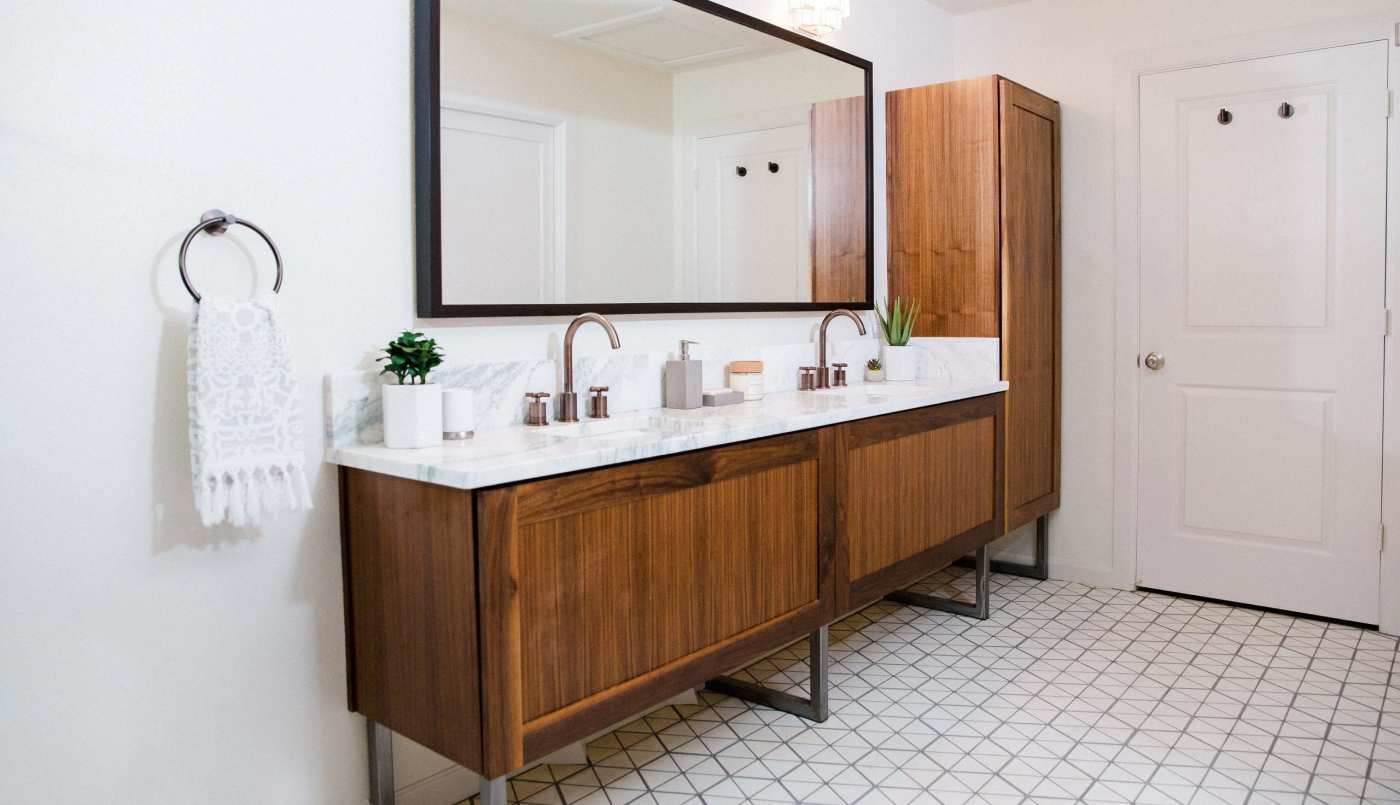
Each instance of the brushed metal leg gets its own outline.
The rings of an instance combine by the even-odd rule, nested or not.
[[[993,560],[990,566],[992,572],[1041,580],[1048,580],[1048,516],[1044,515],[1036,519],[1035,557],[1031,563],[1022,563],[999,560]],[[974,567],[974,561],[965,557],[954,563],[961,567]]]
[[[824,626],[809,634],[809,699],[772,689],[758,683],[726,676],[711,680],[705,685],[709,690],[743,700],[793,714],[817,722],[825,722],[829,716],[828,691],[829,680],[828,627]]]
[[[394,805],[395,797],[393,771],[392,742],[392,733],[388,728],[373,721],[367,721],[367,738],[369,767],[370,801],[371,805]]]
[[[953,614],[985,620],[990,616],[989,595],[990,561],[988,548],[984,545],[975,552],[975,582],[976,596],[975,601],[970,603],[904,590],[894,592],[886,596],[886,600],[909,606],[948,612]]]
[[[508,779],[505,775],[492,779],[481,778],[479,799],[480,805],[507,805],[509,797]]]

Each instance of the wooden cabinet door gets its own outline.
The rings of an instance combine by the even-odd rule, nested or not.
[[[837,570],[837,615],[862,607],[939,569],[1000,536],[1002,394],[997,394],[839,425],[835,446],[838,545]]]
[[[922,300],[922,311],[913,335],[936,337],[996,337],[1000,336],[999,297],[998,92],[998,77],[984,77],[894,91],[886,95],[887,136],[888,260],[889,295]]]
[[[1006,531],[1015,528],[1059,507],[1060,471],[1060,215],[1059,104],[1009,81],[1001,80],[1002,331],[1001,336],[1003,376],[1010,384],[1006,406]]]
[[[477,497],[486,773],[502,774],[591,732],[754,659],[786,639],[795,639],[820,625],[829,610],[821,595],[829,585],[830,517],[823,517],[819,455],[825,435],[811,431],[479,492]]]

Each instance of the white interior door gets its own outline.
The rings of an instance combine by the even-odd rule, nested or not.
[[[1378,620],[1386,188],[1387,46],[1377,42],[1151,75],[1141,80],[1141,350],[1162,355],[1164,366],[1140,368],[1138,578],[1143,586],[1368,623]]]
[[[561,225],[562,189],[562,136],[558,126],[494,113],[444,106],[441,111],[441,210],[442,296],[445,304],[513,304],[562,302],[565,289]]]
[[[698,139],[695,147],[697,198],[696,208],[698,288],[701,302],[768,302],[811,301],[810,180],[810,128],[806,123]]]

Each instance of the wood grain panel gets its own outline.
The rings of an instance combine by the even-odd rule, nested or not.
[[[991,420],[979,420],[925,433],[901,437],[853,451],[849,461],[854,485],[851,492],[852,521],[861,525],[850,532],[851,578],[856,579],[915,554],[992,518],[994,490],[991,485],[994,432]]]
[[[1060,229],[1059,104],[1004,79],[1001,86],[1001,118],[1002,202],[1005,245],[1002,264],[1004,316],[1002,342],[1003,375],[1010,383],[1007,405],[1006,529],[1014,529],[1059,506],[1060,424]]]
[[[998,337],[1000,333],[999,293],[1000,253],[997,79],[996,75],[887,93],[887,177],[889,244],[889,295],[923,300],[923,311],[914,335],[922,336]]]
[[[522,580],[517,520],[518,490],[515,486],[477,492],[475,500],[478,529],[478,566],[481,669],[480,673],[483,725],[482,774],[494,778],[521,768],[525,762],[523,743],[522,622],[521,584]]]
[[[825,604],[818,602],[805,606],[647,673],[567,706],[526,724],[524,735],[524,755],[533,761],[567,745],[596,733],[600,725],[613,724],[632,717],[685,690],[694,690],[713,678],[746,666],[782,647],[798,640],[823,624],[830,623]]]
[[[481,768],[482,747],[476,607],[476,576],[470,492],[346,468],[340,469],[342,532],[352,707],[368,717],[465,766]]]
[[[528,722],[818,600],[818,468],[815,454],[805,460],[681,490],[640,496],[609,506],[537,521],[520,527],[523,716]]]
[[[867,235],[866,220],[865,100],[863,96],[814,103],[810,115],[812,162],[812,262],[813,277],[812,300],[819,302],[866,302]]]
[[[816,455],[818,437],[815,430],[799,433],[580,473],[518,485],[518,517],[521,524],[540,522],[629,502],[643,496],[687,489],[808,459]]]
[[[996,516],[996,476],[997,417],[986,416],[928,429],[928,412],[916,411],[843,426],[851,431],[840,503],[849,559],[849,577],[854,585],[863,577],[917,555],[975,527],[993,521]],[[905,424],[904,433],[893,427]],[[870,435],[878,423],[880,430]]]

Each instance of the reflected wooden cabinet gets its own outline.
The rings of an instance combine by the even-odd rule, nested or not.
[[[1001,393],[817,429],[487,489],[465,491],[343,467],[340,477],[350,707],[376,722],[493,779],[766,655],[948,564],[999,535]]]
[[[1010,531],[1058,508],[1060,495],[1060,180],[1058,103],[997,75],[890,92],[887,96],[887,132],[890,295],[922,299],[923,309],[916,336],[1001,338],[1001,376],[1009,382],[1004,440],[1005,470],[1005,530]]]

